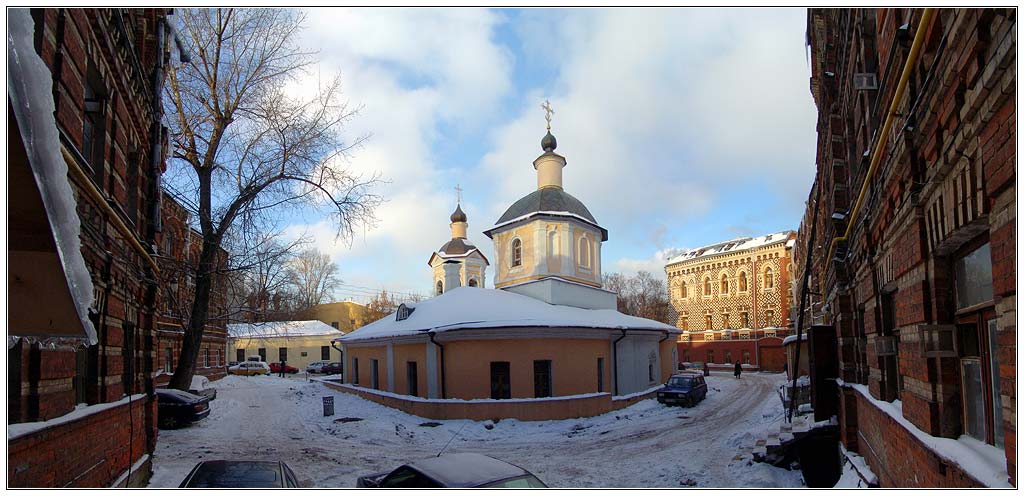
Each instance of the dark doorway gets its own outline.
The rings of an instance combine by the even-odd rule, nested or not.
[[[510,376],[510,366],[509,362],[491,362],[491,399],[511,399]]]
[[[246,349],[236,349],[236,360],[237,362],[241,362],[246,361],[245,350]]]
[[[536,360],[534,363],[534,393],[535,397],[550,397],[552,394],[552,373],[550,360]]]
[[[408,394],[412,396],[418,396],[418,374],[416,362],[411,361],[407,363],[407,376]]]

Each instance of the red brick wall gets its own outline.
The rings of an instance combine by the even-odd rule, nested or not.
[[[131,402],[131,406],[125,404],[71,422],[16,438],[8,442],[8,487],[104,487],[110,485],[134,463],[151,450],[150,436],[155,444],[155,430],[149,435],[146,434],[146,410],[155,415],[156,402],[145,398]]]
[[[762,339],[707,341],[676,342],[679,361],[706,362],[708,350],[713,350],[715,363],[726,364],[726,351],[730,352],[733,365],[737,361],[743,362],[743,352],[748,352],[750,357],[750,365],[766,371],[781,372],[785,359],[781,344],[782,338],[762,338]],[[689,353],[689,360],[685,359]]]

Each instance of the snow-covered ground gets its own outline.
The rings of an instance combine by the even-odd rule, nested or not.
[[[441,420],[439,427],[420,426],[430,421],[298,378],[228,376],[210,384],[219,390],[210,417],[183,429],[161,431],[154,457],[154,473],[149,487],[176,487],[198,461],[209,459],[278,459],[286,461],[306,487],[353,487],[358,476],[392,469],[407,461],[434,456],[450,441],[446,452],[482,452],[527,468],[552,487],[803,487],[801,473],[750,461],[750,446],[782,418],[781,404],[775,390],[784,380],[784,375],[748,373],[738,380],[723,371],[708,378],[710,390],[705,401],[693,408],[667,407],[651,399],[598,417],[551,421],[522,422],[509,419],[495,423],[460,420]],[[322,396],[334,396],[336,416],[322,417]],[[341,422],[344,417],[363,420]]]

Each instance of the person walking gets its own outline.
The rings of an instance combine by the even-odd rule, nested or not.
[[[734,374],[735,378],[739,379],[741,375],[742,369],[741,363],[738,360],[735,364],[734,370]]]
[[[279,377],[285,377],[285,372],[286,362],[284,358],[282,358],[280,364],[280,368]]]

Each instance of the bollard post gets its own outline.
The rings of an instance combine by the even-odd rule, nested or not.
[[[322,398],[323,404],[323,416],[334,416],[334,396],[325,396]]]

